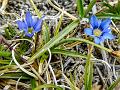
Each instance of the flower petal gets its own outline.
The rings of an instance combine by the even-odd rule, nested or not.
[[[115,36],[114,36],[110,33],[104,33],[103,36],[105,39],[110,39],[110,40],[115,38]]]
[[[18,24],[19,30],[22,30],[27,29],[27,26],[25,22],[23,21],[18,20],[18,21],[15,22]]]
[[[93,29],[91,28],[85,28],[84,31],[84,33],[91,36],[93,33]]]
[[[92,25],[93,29],[95,29],[99,27],[98,24],[98,20],[96,16],[94,15],[92,15],[90,19],[90,24]]]
[[[32,19],[32,24],[33,28],[34,26],[37,22],[39,20],[38,17],[33,16]]]
[[[111,22],[111,19],[109,18],[101,22],[100,28],[103,30],[107,29],[107,27],[108,29]]]
[[[98,20],[98,29],[100,26],[102,21],[100,20]]]
[[[103,33],[107,33],[111,32],[111,29],[109,28],[107,28],[102,31]]]
[[[100,38],[100,42],[104,42],[105,41],[105,37],[101,36]]]
[[[98,44],[101,42],[100,39],[101,38],[95,37],[94,40],[95,43]]]
[[[29,27],[33,26],[32,25],[32,16],[30,12],[28,10],[26,13],[26,18],[25,19],[28,26]]]
[[[39,32],[41,29],[43,20],[42,22],[42,17],[41,20],[40,18],[34,26],[34,30],[35,32]]]
[[[30,38],[33,37],[34,33],[33,32],[31,33],[25,33],[25,36],[30,37]]]

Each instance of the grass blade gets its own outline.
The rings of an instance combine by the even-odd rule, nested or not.
[[[43,39],[45,42],[46,44],[50,39],[50,30],[47,24],[46,25],[45,21],[42,29],[43,36],[42,34]]]
[[[71,88],[71,90],[78,90],[80,89],[76,87],[66,76],[66,75],[63,74],[64,77],[67,82]]]
[[[55,48],[60,45],[64,43],[72,42],[77,41],[83,42],[89,44],[90,44],[101,49],[106,50],[106,51],[111,53],[112,51],[112,50],[104,47],[100,45],[96,44],[95,43],[85,39],[81,38],[76,38],[72,37],[72,38],[63,39],[62,41],[57,44],[56,44],[54,48]]]
[[[84,77],[85,81],[85,90],[91,90],[92,88],[92,84],[93,70],[93,65],[90,59],[91,59],[92,49],[93,48],[91,48],[88,54],[88,56],[85,67],[85,79]],[[92,45],[92,47],[93,47],[93,46]]]
[[[60,27],[62,23],[63,17],[63,13],[60,17],[60,19],[57,26],[56,25],[56,29],[54,33],[54,36],[56,36],[59,32]]]
[[[36,86],[36,82],[34,78],[33,78],[29,81],[31,82],[31,86],[32,90],[34,90]]]
[[[88,57],[79,53],[67,50],[56,49],[52,49],[54,50],[51,50],[52,54],[62,54],[68,56],[77,57],[82,58],[86,58]]]
[[[11,61],[12,60],[4,60],[0,59],[0,64],[5,64],[9,65]],[[12,62],[12,64],[13,64],[13,63]]]
[[[116,15],[112,13],[108,13],[103,12],[99,13],[97,15],[98,18],[108,18],[120,20],[120,15]]]
[[[77,8],[79,16],[79,17],[83,18],[84,16],[84,9],[83,0],[77,0]]]
[[[92,0],[88,6],[85,12],[85,16],[84,14],[85,18],[88,13],[89,13],[96,2],[96,0]]]
[[[0,78],[7,79],[18,79],[22,76],[21,80],[22,79],[29,79],[33,78],[28,75],[22,72],[13,72],[15,73],[11,72],[9,73],[4,73],[4,74],[0,76]]]
[[[109,90],[113,90],[120,82],[120,78],[119,78],[111,85],[110,86],[108,89]]]
[[[0,57],[8,57],[12,54],[10,52],[6,51],[0,51]]]

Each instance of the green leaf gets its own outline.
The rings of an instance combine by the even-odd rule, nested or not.
[[[62,23],[63,18],[63,14],[62,16],[61,14],[60,19],[56,28],[55,33],[54,31],[54,36],[56,36],[59,32],[60,27]]]
[[[76,77],[75,73],[71,73],[70,71],[70,79],[69,79],[71,83],[75,86],[76,86],[75,79],[76,78],[72,75],[75,75]]]
[[[5,35],[7,39],[11,39],[11,37],[8,29],[5,29]]]
[[[110,85],[110,87],[106,90],[114,90],[114,89],[120,82],[120,78],[118,78],[114,83]]]
[[[46,25],[45,21],[42,29],[43,36],[42,34],[43,39],[45,42],[46,44],[50,39],[50,30],[47,24]]]
[[[77,20],[74,21],[65,28],[57,35],[55,36],[46,44],[32,56],[29,60],[30,62],[35,60],[36,58],[41,57],[39,56],[50,48],[52,47],[57,43],[65,36],[68,34],[69,34],[70,30],[71,31],[78,25],[79,21]]]
[[[63,76],[67,82],[67,83],[71,88],[71,90],[79,90],[79,88],[74,85],[66,76],[66,75],[63,74]]]
[[[103,6],[105,6],[109,8],[110,9],[114,8],[108,3],[103,2]]]
[[[0,66],[0,70],[8,68],[13,69],[17,68],[14,66],[16,65],[3,65],[5,66]]]
[[[92,51],[92,49],[91,49],[88,54],[88,57],[86,61],[85,70],[85,77],[84,75],[85,83],[85,90],[91,90],[92,88],[92,84],[93,70],[93,65],[90,59],[91,59]]]
[[[81,38],[77,38],[71,37],[73,38],[69,38],[61,40],[60,42],[56,44],[54,48],[55,48],[60,45],[64,43],[66,43],[78,41],[82,42],[93,45],[94,46],[107,51],[110,52],[111,52],[113,51],[100,45],[96,44],[95,43],[85,39]]]
[[[77,8],[79,15],[79,17],[83,18],[84,16],[84,7],[83,2],[84,4],[83,0],[77,0]]]
[[[36,82],[34,81],[36,81],[33,77],[31,80],[31,86],[32,90],[34,90],[36,86]]]
[[[0,51],[0,57],[9,57],[11,54],[11,52],[5,51]]]
[[[99,13],[96,15],[98,18],[108,18],[120,20],[120,15],[116,15],[112,13],[108,13],[103,12]]]
[[[120,37],[118,37],[118,39],[117,43],[120,44]]]
[[[118,3],[114,5],[113,6],[108,3],[103,3],[103,6],[106,6],[107,8],[101,12],[105,12],[112,13],[115,15],[120,15],[120,1],[118,1]]]
[[[85,16],[84,14],[85,18],[86,16],[92,9],[92,8],[96,2],[96,0],[92,0],[89,4],[85,12]]]
[[[31,77],[26,74],[22,72],[13,72],[15,73],[12,72],[10,73],[4,73],[2,76],[1,74],[0,78],[8,79],[6,78],[13,79],[18,79],[22,76],[21,80],[22,79],[30,79]]]
[[[60,87],[52,84],[43,84],[45,85],[41,85],[35,88],[34,90],[42,90],[42,88],[55,88],[55,90],[64,90]]]
[[[0,64],[10,64],[11,60],[0,60]]]
[[[108,7],[102,10],[100,11],[102,12],[97,13],[97,16],[99,16],[103,18],[108,18],[108,17],[113,19],[117,19],[120,20],[120,1],[117,1],[119,2],[114,5],[113,6],[108,3],[103,3],[103,6]]]
[[[12,25],[7,25],[9,26],[5,28],[5,35],[6,39],[10,39],[16,35],[16,31]]]
[[[87,58],[87,56],[80,54],[81,53],[71,51],[58,49],[54,49],[50,51],[53,53],[51,54],[62,54],[68,56],[76,57],[83,58]]]

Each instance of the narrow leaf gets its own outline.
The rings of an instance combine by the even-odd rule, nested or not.
[[[12,54],[10,52],[6,51],[0,51],[0,58],[1,56],[4,57],[8,57]]]
[[[120,82],[120,78],[119,78],[111,85],[110,86],[108,89],[109,90],[114,90],[114,89]]]
[[[54,31],[54,36],[56,36],[59,32],[60,27],[62,23],[63,18],[63,14],[62,16],[61,14],[60,19],[56,28],[55,33]]]
[[[99,13],[97,15],[98,18],[108,18],[120,20],[120,15],[116,15],[112,13],[108,13],[103,12]]]
[[[56,49],[52,49],[54,50],[51,50],[52,54],[62,54],[68,56],[76,57],[83,58],[87,58],[87,56],[80,54],[80,53],[67,50]]]
[[[9,65],[11,61],[12,60],[0,60],[0,64],[8,64]]]
[[[85,18],[86,16],[92,9],[92,8],[96,2],[96,0],[92,0],[88,6],[85,12]]]
[[[88,57],[86,61],[85,70],[85,77],[84,75],[85,83],[85,90],[91,90],[92,88],[92,81],[93,71],[93,67],[92,63],[90,59],[91,59],[92,49],[93,48],[91,48],[88,53]]]
[[[107,51],[111,53],[113,51],[100,45],[96,44],[95,43],[85,39],[81,38],[77,38],[71,37],[73,38],[69,38],[61,40],[60,42],[56,44],[54,48],[55,48],[60,45],[64,43],[68,43],[76,41],[84,42],[85,43],[90,44],[94,46]]]
[[[45,21],[42,29],[43,36],[42,34],[43,39],[45,42],[46,44],[50,39],[50,30],[47,24],[46,25]]]
[[[83,0],[77,0],[77,8],[79,15],[79,17],[83,18],[84,16],[84,9]]]
[[[22,79],[30,79],[31,77],[26,74],[22,72],[13,72],[15,73],[12,72],[10,73],[6,73],[0,76],[0,78],[9,79],[7,78],[12,79],[18,79],[22,76],[21,80]]]
[[[66,77],[67,76],[63,74],[64,77],[68,84],[71,88],[71,90],[79,90],[79,88],[78,88]]]
[[[31,81],[31,86],[32,90],[34,90],[36,86],[36,83],[34,78],[32,78]]]

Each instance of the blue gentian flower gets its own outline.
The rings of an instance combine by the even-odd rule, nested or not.
[[[84,33],[88,35],[93,37],[94,38],[94,42],[97,44],[102,43],[100,42],[104,42],[105,39],[111,39],[109,40],[114,39],[114,36],[112,35],[110,27],[111,19],[109,19],[109,18],[103,21],[97,19],[97,18],[94,14],[92,17],[91,15],[90,22],[90,28],[86,28],[84,29]]]
[[[18,24],[19,30],[23,30],[25,34],[25,36],[32,37],[34,34],[35,33],[39,32],[41,30],[43,17],[41,18],[40,19],[36,17],[32,17],[31,13],[28,11],[26,12],[26,16],[24,20],[18,20],[16,23]]]

